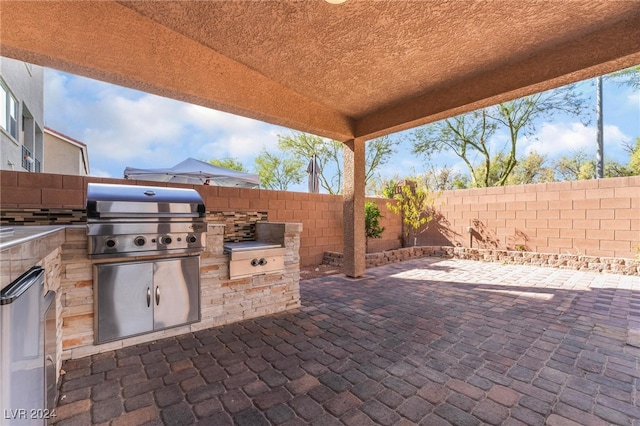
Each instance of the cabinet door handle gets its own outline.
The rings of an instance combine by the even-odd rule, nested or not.
[[[151,299],[151,294],[150,287],[148,287],[147,290],[147,307],[150,307]]]
[[[160,293],[159,286],[156,287],[155,297],[156,301],[156,305],[159,305],[160,301]]]

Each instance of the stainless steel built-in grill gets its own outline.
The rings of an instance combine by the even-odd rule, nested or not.
[[[103,184],[89,184],[87,193],[88,247],[90,257],[95,258],[139,256],[165,254],[185,254],[201,252],[205,246],[206,225],[204,204],[197,191],[190,189]]]
[[[88,241],[89,256],[97,262],[94,266],[95,304],[95,343],[102,343],[200,321],[200,268],[199,255],[205,247],[207,226],[203,201],[197,191],[190,189],[102,184],[89,184],[87,193]]]

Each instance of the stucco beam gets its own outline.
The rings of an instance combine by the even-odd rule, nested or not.
[[[403,100],[397,104],[380,110],[360,119],[356,123],[356,137],[369,139],[404,130],[481,108],[615,71],[640,63],[640,12],[615,25],[529,56],[520,60],[510,62],[501,67],[467,78],[449,86],[435,89],[412,99]]]
[[[142,16],[121,4],[108,1],[63,2],[0,2],[0,47],[2,55],[179,100],[340,140],[353,138],[353,121],[345,115],[289,89],[257,72]]]

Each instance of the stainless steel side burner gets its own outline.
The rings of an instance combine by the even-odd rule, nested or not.
[[[229,271],[231,279],[240,278],[269,273],[272,273],[284,270],[284,259],[285,249],[279,244],[273,244],[257,241],[249,241],[237,243],[226,243],[224,246],[224,253],[230,254]]]
[[[199,253],[204,249],[206,242],[206,224],[204,203],[198,192],[192,189],[92,183],[88,185],[87,195],[88,239],[88,251],[91,258],[142,256],[165,254],[192,254]]]

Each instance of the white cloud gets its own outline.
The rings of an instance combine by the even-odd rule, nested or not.
[[[520,141],[521,146],[525,147],[525,153],[527,154],[533,151],[547,155],[551,158],[555,158],[566,155],[569,155],[579,150],[583,150],[588,153],[595,153],[597,146],[597,129],[593,126],[585,126],[580,123],[572,122],[574,123],[544,123],[539,131],[531,137],[523,137]],[[609,157],[616,158],[623,155],[622,142],[629,140],[629,136],[623,133],[620,128],[614,125],[604,125],[604,135],[605,155]]]
[[[190,156],[201,159],[234,157],[243,162],[248,169],[252,168],[254,159],[265,145],[269,149],[277,148],[277,134],[287,131],[276,126],[234,115],[108,84],[47,69],[45,80],[45,123],[50,127],[87,144],[93,175],[121,176],[125,166],[146,168],[171,166]]]
[[[232,157],[244,162],[253,163],[253,159],[259,154],[263,147],[271,151],[277,150],[278,134],[286,133],[287,129],[282,128],[255,120],[234,115],[194,105],[189,105],[185,107],[186,114],[185,121],[190,121],[192,126],[200,129],[206,134],[211,136],[211,142],[203,144],[198,150],[201,156],[208,158]],[[250,169],[253,164],[244,164]]]
[[[640,108],[640,90],[635,90],[637,91],[632,91],[628,94],[627,99],[629,106],[636,109]],[[640,115],[638,118],[640,119]]]

